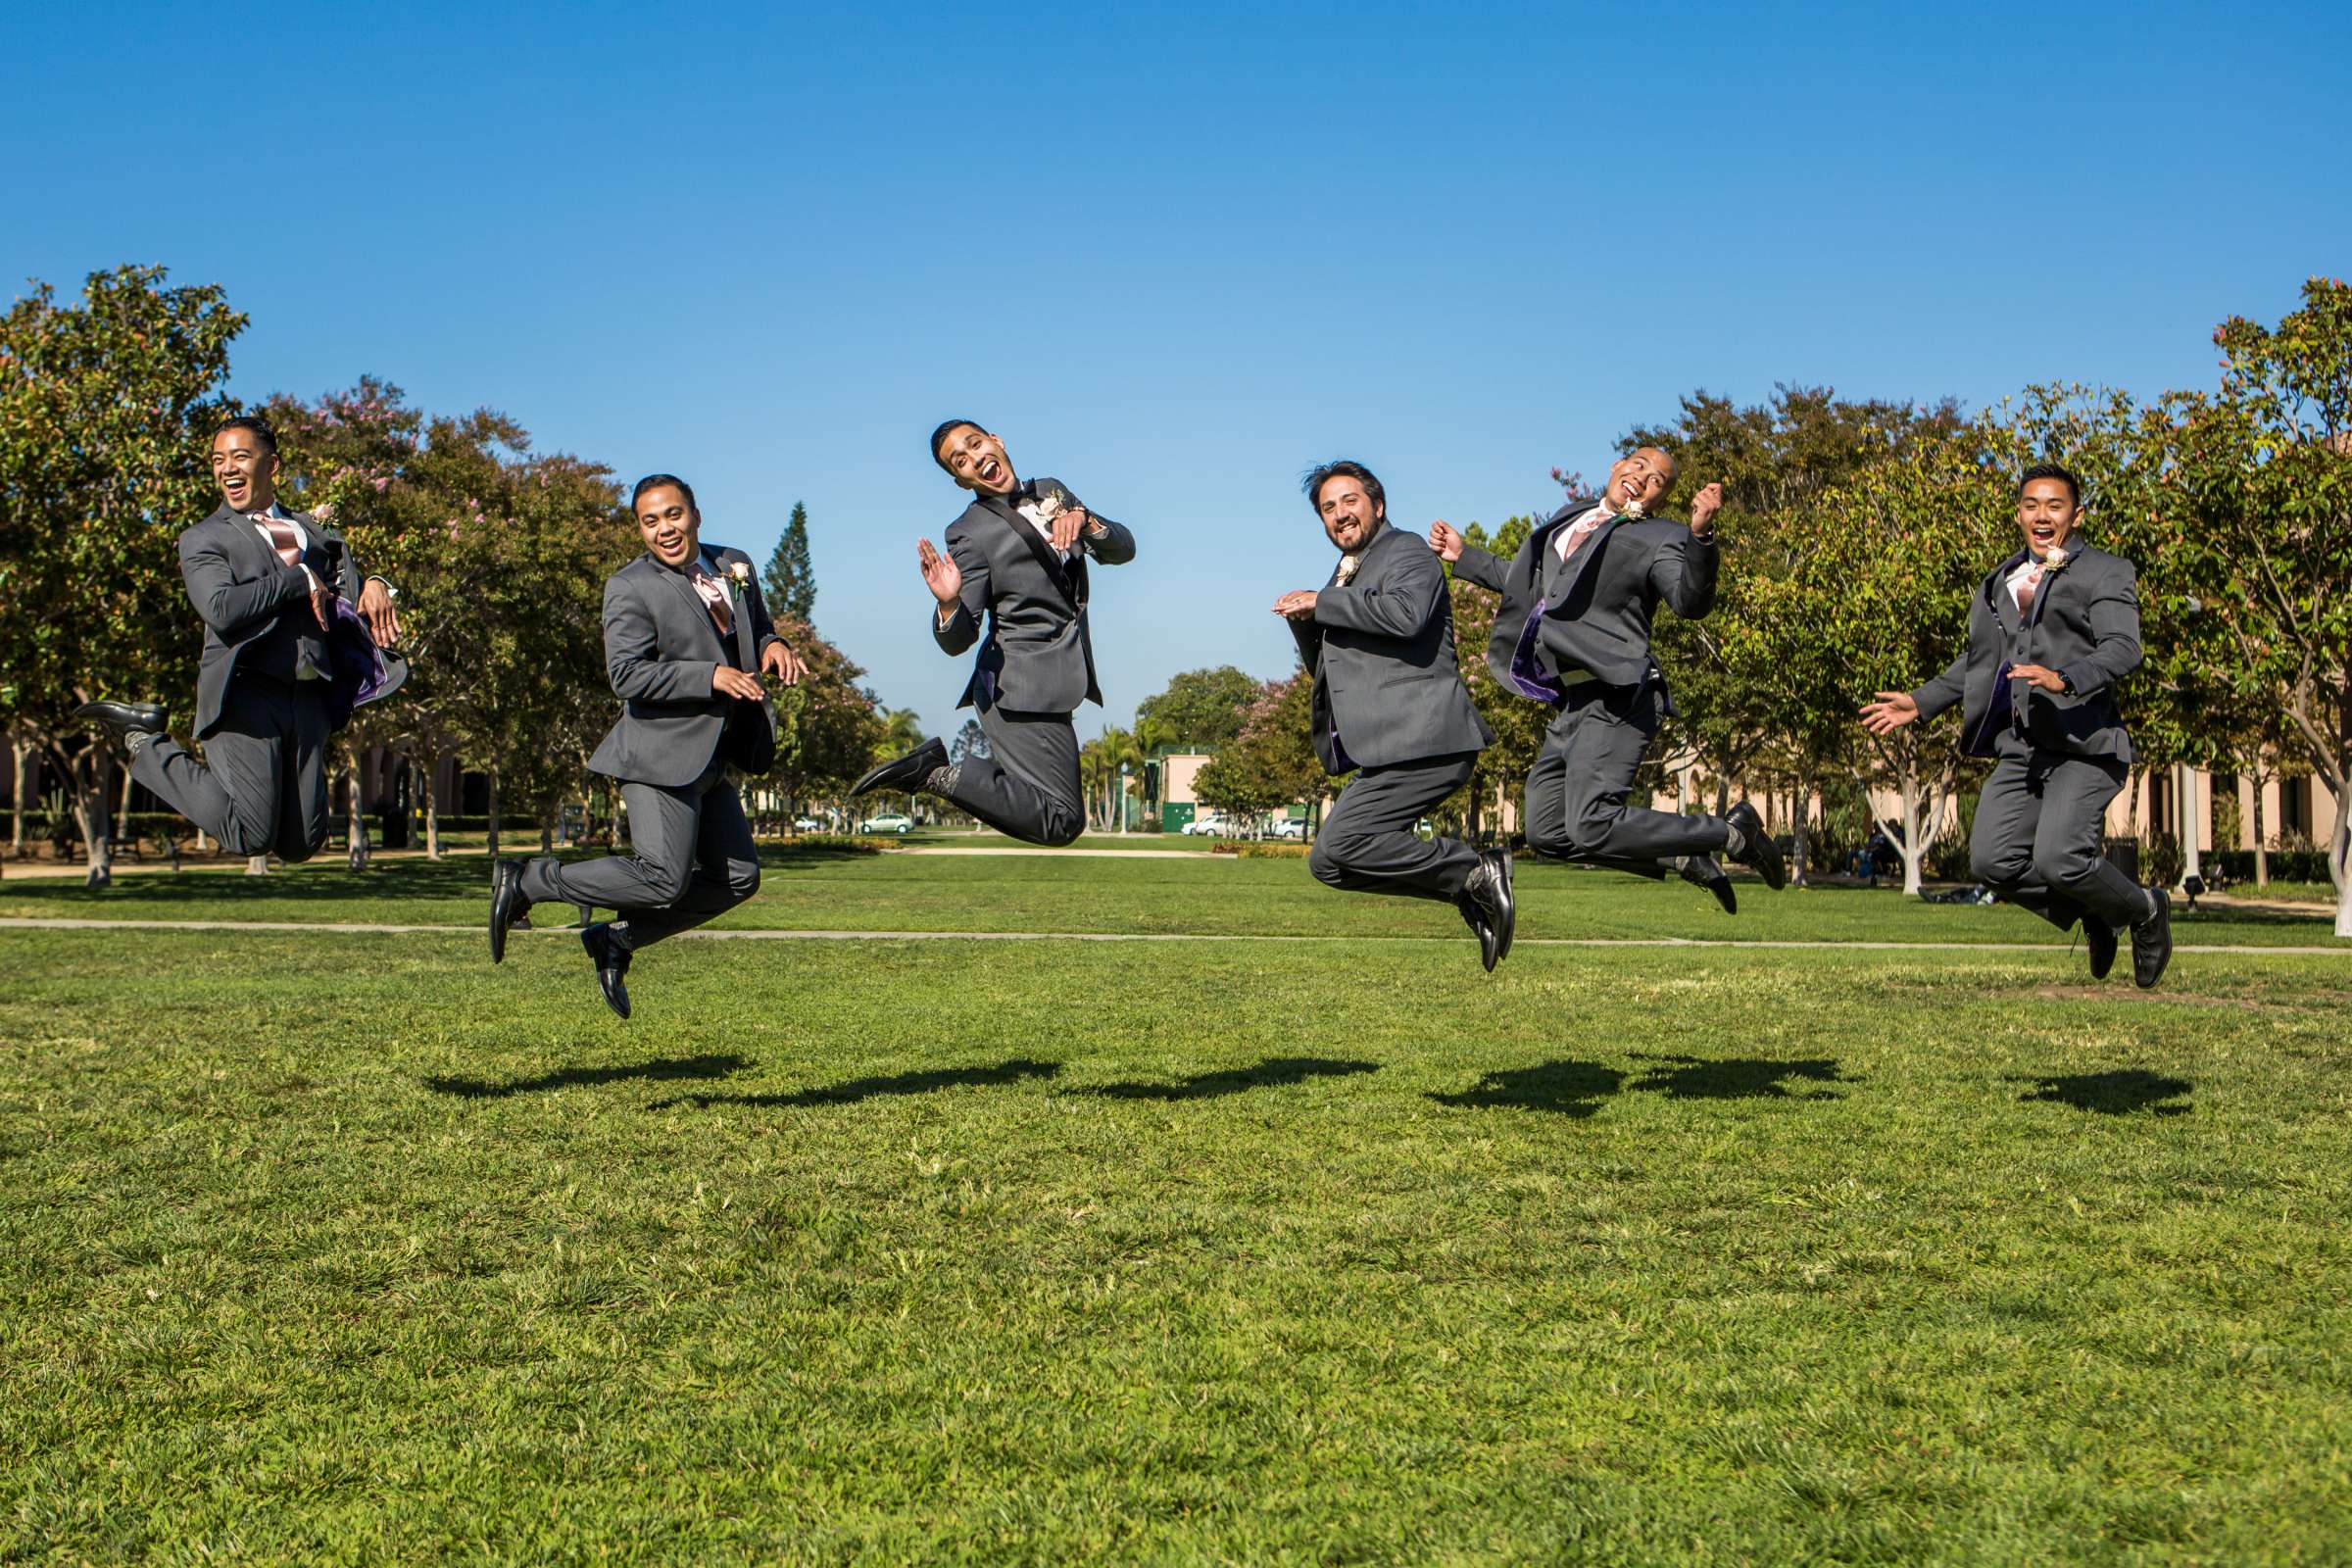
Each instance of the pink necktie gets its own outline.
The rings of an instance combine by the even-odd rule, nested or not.
[[[300,539],[290,524],[268,514],[260,514],[251,519],[260,523],[269,534],[274,549],[288,566],[302,565],[302,549]]]
[[[1563,564],[1572,559],[1585,541],[1606,521],[1605,516],[1596,514],[1571,526],[1560,545],[1560,558]]]
[[[692,574],[693,586],[706,604],[719,633],[723,636],[731,631],[731,612],[726,594],[716,579],[698,567]]]
[[[2041,564],[2037,564],[2032,567],[2024,581],[2017,588],[2016,599],[2021,616],[2030,612],[2034,603],[2044,568]]]

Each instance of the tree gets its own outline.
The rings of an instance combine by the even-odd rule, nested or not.
[[[1246,712],[1242,729],[1195,777],[1195,791],[1200,802],[1232,820],[1252,821],[1270,811],[1295,803],[1318,801],[1328,790],[1327,776],[1310,743],[1312,675],[1302,668],[1285,681],[1262,684]]]
[[[1516,801],[1524,832],[1524,783],[1542,744],[1552,710],[1499,684],[1488,666],[1486,656],[1500,596],[1452,575],[1448,567],[1458,663],[1471,700],[1494,731],[1496,741],[1478,756],[1466,792],[1466,826],[1475,836],[1480,806],[1501,797]],[[1461,529],[1466,542],[1510,561],[1516,554],[1535,525],[1532,516],[1511,516],[1491,536],[1475,521]]]
[[[2226,358],[2219,391],[2174,395],[2148,426],[2144,459],[2155,478],[2147,521],[2162,539],[2167,569],[2201,608],[2191,626],[2211,669],[2247,702],[2276,709],[2296,759],[2327,783],[2336,799],[2328,864],[2337,891],[2336,935],[2352,937],[2352,287],[2334,278],[2311,278],[2300,307],[2271,328],[2239,317],[2224,322],[2214,335]]]
[[[103,696],[160,700],[176,715],[191,712],[201,633],[177,570],[176,535],[215,507],[206,442],[232,406],[223,395],[230,344],[247,322],[217,286],[168,287],[160,267],[127,267],[88,276],[79,303],[61,305],[48,284],[38,284],[0,318],[0,601],[12,609],[0,621],[0,723],[33,746],[68,784],[94,886],[109,880],[109,754],[71,713],[78,702]]]
[[[1081,746],[1081,772],[1090,822],[1098,828],[1124,828],[1125,822],[1124,803],[1129,785],[1139,784],[1144,755],[1131,732],[1106,724],[1098,738]]]
[[[810,624],[816,591],[809,552],[806,504],[796,500],[786,526],[762,572],[763,598],[772,618],[780,623],[788,619]]]
[[[1927,437],[1860,471],[1813,506],[1788,515],[1790,570],[1757,584],[1756,625],[1774,628],[1774,647],[1788,687],[1858,729],[1855,710],[1873,691],[1914,691],[1964,649],[1970,602],[2000,548],[2012,515],[2006,477],[1991,470],[1984,438],[1965,433]],[[1944,828],[1962,777],[1975,765],[1959,749],[1958,714],[1946,714],[1932,723],[1912,723],[1882,739],[1860,735],[1853,757],[1857,783],[1886,782],[1896,798],[1896,812],[1880,818],[1904,858],[1904,892],[1919,895],[1926,855]]]
[[[1262,683],[1231,664],[1178,673],[1163,691],[1139,704],[1135,735],[1147,755],[1173,750],[1213,750],[1240,735],[1246,711],[1262,693]]]
[[[867,765],[870,766],[906,754],[923,742],[924,733],[919,714],[913,709],[896,709],[880,713]],[[904,794],[908,814],[912,813],[913,802],[911,793]]]

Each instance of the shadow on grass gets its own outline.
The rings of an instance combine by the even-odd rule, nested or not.
[[[2145,1109],[2159,1115],[2185,1115],[2193,1107],[2184,1102],[2194,1089],[2189,1081],[2141,1069],[2124,1069],[2101,1073],[2012,1079],[2034,1086],[2020,1097],[2022,1102],[2049,1102],[2106,1115],[2123,1115]]]
[[[1377,1064],[1363,1061],[1320,1058],[1286,1057],[1266,1059],[1250,1067],[1192,1075],[1172,1083],[1122,1082],[1080,1089],[1073,1093],[1131,1100],[1179,1101],[1224,1097],[1258,1088],[1296,1085],[1311,1078],[1346,1076],[1379,1071]]]
[[[661,1081],[723,1078],[752,1064],[740,1054],[712,1054],[693,1057],[662,1058],[633,1065],[564,1068],[535,1077],[503,1083],[438,1076],[425,1079],[426,1086],[434,1092],[471,1099],[499,1099],[579,1085],[593,1085],[631,1080]]]
[[[1530,1068],[1490,1072],[1468,1091],[1455,1094],[1430,1094],[1429,1099],[1453,1107],[1506,1107],[1544,1110],[1583,1119],[1598,1111],[1602,1101],[1622,1088],[1626,1074],[1596,1063],[1559,1059]]]
[[[687,1104],[705,1108],[721,1104],[757,1107],[797,1107],[854,1103],[876,1098],[918,1095],[954,1088],[1003,1086],[1025,1080],[1055,1077],[1061,1070],[1061,1063],[1026,1058],[1014,1058],[990,1066],[943,1069],[851,1080],[841,1084],[791,1092],[760,1094],[692,1094],[655,1102],[653,1109]]]
[[[1675,1055],[1648,1055],[1636,1053],[1636,1059],[1660,1063],[1630,1086],[1633,1090],[1655,1092],[1679,1099],[1751,1099],[1755,1098],[1840,1099],[1835,1092],[1819,1090],[1799,1095],[1791,1092],[1789,1082],[1835,1083],[1850,1081],[1838,1072],[1835,1057],[1779,1060],[1755,1058],[1706,1059]]]

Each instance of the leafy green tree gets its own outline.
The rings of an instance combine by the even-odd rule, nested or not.
[[[2226,359],[2218,391],[2174,395],[2148,425],[2144,463],[2154,476],[2147,521],[2165,551],[2164,570],[2200,611],[2183,625],[2216,676],[2227,679],[2243,700],[2277,710],[2291,758],[2328,785],[2337,803],[2328,840],[2328,868],[2337,890],[2336,935],[2352,937],[2352,288],[2337,278],[2308,279],[2300,305],[2274,327],[2232,317],[2214,333]]]
[[[77,703],[99,697],[158,699],[184,721],[192,707],[201,632],[178,574],[175,537],[216,506],[207,458],[209,436],[232,407],[223,394],[230,343],[247,322],[217,286],[169,287],[161,267],[127,267],[89,275],[78,303],[61,303],[48,284],[37,284],[0,318],[0,723],[38,749],[46,765],[67,782],[94,885],[108,881],[110,754],[70,714]]]
[[[1178,673],[1164,690],[1139,704],[1135,734],[1147,754],[1185,749],[1212,751],[1240,734],[1246,712],[1262,693],[1262,683],[1231,664]]]
[[[816,592],[809,551],[806,503],[796,501],[786,527],[765,565],[762,575],[764,601],[772,617],[780,623],[786,619],[810,624]]]

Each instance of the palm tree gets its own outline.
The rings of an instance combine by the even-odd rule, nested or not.
[[[1139,780],[1145,756],[1136,736],[1130,731],[1106,725],[1093,746],[1099,754],[1103,807],[1102,825],[1124,828],[1126,820],[1125,803],[1126,795],[1120,776],[1122,767],[1127,769],[1131,777]]]

